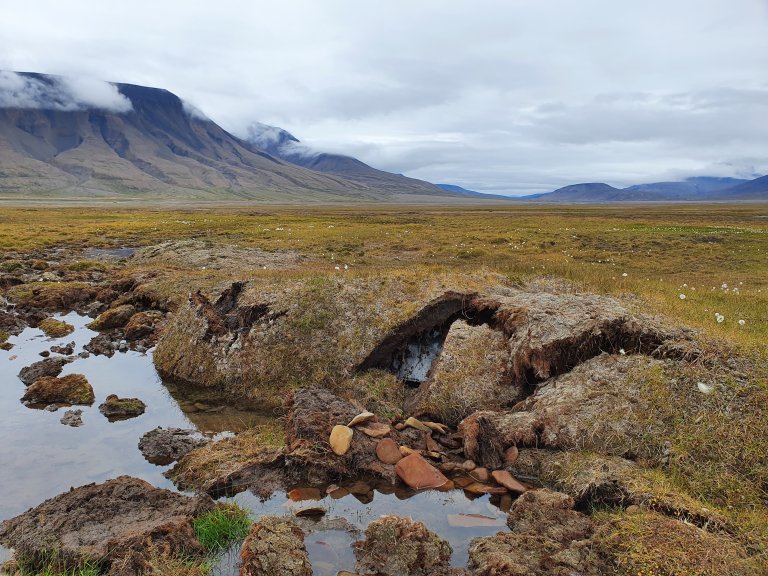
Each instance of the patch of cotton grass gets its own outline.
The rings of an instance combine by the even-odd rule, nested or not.
[[[706,395],[710,394],[714,391],[714,386],[706,384],[703,382],[697,382],[697,387],[700,392]]]
[[[746,323],[744,319],[740,319],[739,318],[738,323],[740,326],[744,326]]]
[[[725,318],[723,315],[716,312],[715,314],[715,318],[717,323],[721,323],[723,322]]]
[[[680,300],[684,300],[686,299],[686,295],[682,293],[679,294],[679,298]]]

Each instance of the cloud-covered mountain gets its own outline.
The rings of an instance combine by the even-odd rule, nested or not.
[[[595,202],[640,202],[645,201],[656,202],[691,201],[747,201],[751,200],[764,201],[768,200],[768,177],[763,177],[752,180],[712,177],[692,177],[680,182],[661,182],[636,185],[621,189],[602,183],[586,183],[567,186],[551,192],[520,197],[521,200],[544,202],[573,202],[578,203]]]
[[[333,173],[308,169],[272,155],[258,146],[233,136],[192,106],[166,90],[133,85],[74,79],[31,73],[1,72],[0,77],[0,197],[28,196],[77,197],[114,196],[219,199],[260,199],[274,201],[337,201],[342,200],[409,201],[425,195],[455,196],[424,183],[398,187],[384,178],[345,178]]]
[[[364,185],[395,192],[433,196],[443,196],[447,194],[454,196],[465,196],[460,190],[444,190],[431,183],[376,169],[353,157],[319,151],[303,144],[294,136],[281,128],[255,122],[248,126],[246,140],[275,156],[297,165],[319,172],[341,176]]]

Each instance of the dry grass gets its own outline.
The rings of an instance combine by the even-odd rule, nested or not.
[[[193,489],[201,489],[207,482],[230,474],[246,463],[260,461],[265,452],[283,448],[285,444],[284,431],[278,421],[256,427],[242,432],[233,437],[195,449],[184,457],[171,471],[172,478],[178,486]]]
[[[749,557],[744,547],[725,535],[713,534],[695,527],[653,512],[639,512],[632,514],[605,515],[604,522],[598,530],[596,538],[597,547],[608,559],[613,566],[617,575],[628,576],[759,576],[765,572],[758,559]]]

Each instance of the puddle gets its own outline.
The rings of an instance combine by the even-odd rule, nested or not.
[[[208,405],[195,409],[196,398],[183,398],[179,390],[175,389],[176,397],[166,388],[154,368],[151,353],[143,354],[136,352],[117,353],[111,358],[93,355],[66,364],[61,375],[83,373],[94,388],[96,399],[93,405],[72,407],[82,410],[83,425],[79,429],[63,425],[59,421],[68,407],[53,412],[25,407],[19,400],[26,389],[17,376],[20,369],[42,359],[39,353],[54,346],[75,341],[75,355],[98,333],[84,327],[92,318],[71,313],[55,316],[75,326],[75,331],[64,338],[50,339],[37,329],[28,328],[21,335],[8,339],[15,346],[9,351],[0,351],[0,437],[4,438],[0,450],[0,483],[3,487],[3,496],[0,500],[0,520],[14,516],[74,486],[103,481],[124,474],[139,477],[159,487],[172,488],[172,483],[161,475],[168,468],[149,464],[138,450],[139,437],[158,426],[190,428],[213,432],[238,431],[247,425],[267,420],[264,416]],[[110,423],[97,409],[110,393],[123,397],[138,397],[147,404],[146,412],[139,417]],[[185,414],[178,401],[192,405],[195,413]]]
[[[130,248],[124,247],[122,248],[99,249],[97,248],[87,248],[84,252],[85,257],[91,259],[100,259],[111,260],[129,258],[136,252],[136,248]]]
[[[406,491],[389,493],[373,490],[372,494],[357,497],[351,493],[337,500],[327,497],[320,500],[297,502],[289,500],[284,492],[278,492],[264,502],[250,492],[241,493],[230,499],[250,511],[253,518],[268,515],[292,517],[297,510],[317,506],[323,507],[327,514],[320,520],[302,519],[302,527],[308,532],[315,521],[321,526],[327,525],[328,529],[311,532],[305,540],[314,576],[335,576],[340,569],[354,572],[355,560],[352,543],[365,537],[363,532],[370,522],[384,515],[396,515],[423,522],[427,527],[449,542],[453,550],[451,565],[455,567],[466,567],[470,540],[476,537],[493,535],[500,531],[506,531],[506,514],[491,502],[491,496],[469,497],[460,489],[448,492],[428,491],[416,493]],[[240,543],[222,555],[213,573],[218,576],[238,575]],[[359,531],[355,533],[335,527],[339,524],[349,524]]]
[[[236,431],[270,420],[268,416],[217,404],[215,395],[208,391],[190,392],[180,385],[163,382],[154,369],[151,353],[119,352],[110,358],[93,355],[87,358],[78,358],[65,366],[62,374],[83,373],[94,388],[96,400],[90,408],[81,406],[83,426],[74,428],[60,424],[66,407],[53,412],[28,408],[19,401],[25,388],[17,376],[20,369],[42,359],[39,353],[74,341],[77,355],[96,333],[85,326],[91,319],[74,313],[55,316],[75,326],[75,332],[63,338],[49,339],[40,330],[28,328],[21,335],[8,339],[15,346],[9,351],[0,351],[0,481],[4,494],[0,502],[0,521],[14,516],[72,487],[106,480],[125,474],[141,478],[158,487],[174,489],[173,484],[161,474],[170,467],[149,464],[138,450],[138,440],[144,433],[157,427],[195,428],[203,432],[218,433]],[[248,509],[254,519],[264,515],[293,516],[296,510],[321,505],[327,512],[321,523],[307,533],[306,543],[316,576],[335,575],[340,570],[354,571],[353,541],[363,538],[363,531],[370,522],[388,513],[420,520],[453,546],[452,566],[466,566],[469,542],[473,537],[489,535],[505,529],[506,514],[493,504],[490,496],[469,497],[461,490],[446,492],[428,491],[419,493],[383,488],[357,496],[350,494],[335,500],[327,496],[318,501],[293,502],[281,491],[264,501],[247,491],[229,499]],[[109,394],[142,399],[147,404],[146,413],[136,418],[110,423],[97,409]],[[230,576],[238,573],[240,542],[221,556],[213,574]],[[7,559],[9,551],[0,547],[0,561]],[[426,346],[432,350],[440,338],[434,337]]]

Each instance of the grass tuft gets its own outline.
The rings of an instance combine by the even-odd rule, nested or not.
[[[193,523],[196,536],[205,549],[213,553],[224,550],[232,543],[243,539],[248,535],[251,523],[247,511],[232,503],[227,503],[195,519]]]

